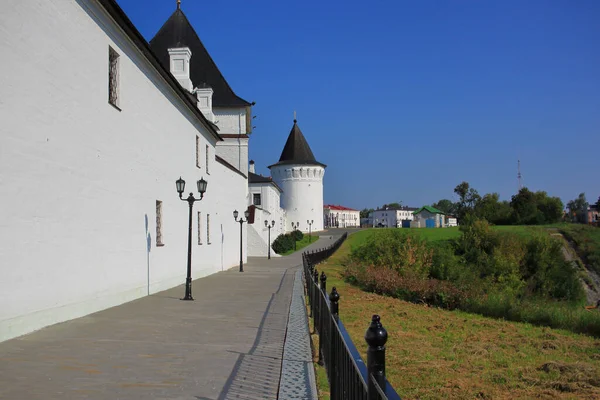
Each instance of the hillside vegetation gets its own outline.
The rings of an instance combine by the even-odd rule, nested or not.
[[[340,316],[362,356],[366,359],[365,331],[373,314],[381,314],[381,320],[389,335],[386,353],[386,368],[388,379],[404,399],[476,398],[483,399],[501,398],[520,399],[540,398],[593,399],[600,398],[600,340],[562,330],[490,318],[457,310],[451,311],[364,291],[344,279],[347,263],[352,250],[368,243],[375,230],[366,230],[351,235],[344,245],[325,263],[318,266],[319,271],[324,271],[328,277],[328,288],[336,286],[340,295]],[[434,243],[437,235],[460,235],[459,230],[423,229],[412,233]],[[321,372],[319,384],[321,398],[327,398],[327,384]],[[519,232],[528,236],[528,229],[522,228]]]
[[[476,221],[459,229],[419,229],[415,230],[379,229],[362,231],[351,236],[347,244],[352,247],[345,262],[344,278],[366,291],[390,296],[417,303],[423,303],[449,309],[459,309],[493,317],[526,322],[600,336],[600,314],[584,310],[585,296],[577,267],[563,259],[563,244],[539,228],[517,227],[492,227],[485,221]]]

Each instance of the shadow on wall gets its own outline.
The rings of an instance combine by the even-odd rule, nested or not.
[[[149,215],[145,214],[145,233],[147,248],[147,294],[150,295],[150,273],[149,256],[151,249],[152,239],[148,229],[149,227],[148,216]]]

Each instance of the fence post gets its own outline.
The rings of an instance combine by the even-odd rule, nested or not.
[[[337,327],[339,308],[339,304],[338,304],[340,297],[335,286],[330,293],[329,298],[331,306],[331,311],[333,318],[329,319],[330,328],[329,331],[329,344],[328,365],[330,389],[330,399],[338,399],[338,386],[339,378],[337,362],[339,356],[338,351],[340,350],[336,348]]]
[[[319,299],[318,295],[319,291],[318,285],[319,279],[319,275],[316,266],[313,269],[313,299],[312,303],[313,309],[312,313],[313,319],[313,333],[316,333],[318,330],[319,306]]]
[[[339,317],[339,303],[340,296],[337,291],[336,287],[333,287],[331,292],[329,296],[329,298],[331,305],[331,310],[332,314],[334,317],[336,322],[338,321]]]
[[[327,294],[326,287],[326,283],[327,277],[323,270],[320,276],[320,288],[321,292],[318,294],[320,303],[319,316],[319,326],[318,330],[319,334],[319,343],[318,364],[323,366],[323,345],[325,337],[325,326],[326,320],[329,314],[329,310],[327,306],[326,298]]]
[[[375,400],[379,398],[378,393],[372,380],[371,375],[375,378],[381,389],[385,392],[386,388],[385,367],[385,346],[388,337],[387,332],[381,323],[379,315],[373,315],[371,323],[365,334],[365,339],[368,345],[367,354],[368,386],[368,400]]]

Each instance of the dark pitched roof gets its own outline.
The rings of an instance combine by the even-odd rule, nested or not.
[[[164,24],[150,42],[150,47],[165,68],[170,71],[170,58],[167,49],[177,47],[188,47],[192,54],[190,64],[190,77],[195,87],[207,84],[213,89],[213,107],[238,107],[247,106],[251,104],[235,94],[221,73],[181,9],[177,9]]]
[[[268,183],[273,184],[280,192],[284,191],[273,181],[271,177],[265,177],[261,175],[255,173],[249,172],[248,175],[248,180],[249,184],[258,183]]]
[[[269,166],[270,169],[273,166],[287,164],[314,164],[326,167],[326,165],[316,161],[311,149],[297,124],[297,120],[294,120],[294,124],[282,152],[278,163]]]

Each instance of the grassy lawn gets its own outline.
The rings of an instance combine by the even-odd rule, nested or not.
[[[297,251],[299,251],[310,244],[317,242],[319,240],[319,236],[311,235],[310,238],[310,243],[309,240],[309,235],[305,233],[302,240],[298,241],[296,241],[296,250],[292,249],[286,252],[281,254],[283,256],[289,255]]]
[[[379,314],[388,334],[386,368],[388,379],[404,399],[477,398],[483,399],[500,398],[523,399],[536,398],[587,399],[600,398],[600,340],[560,330],[498,320],[458,311],[447,311],[365,292],[344,282],[341,278],[342,262],[352,246],[364,241],[370,229],[352,235],[334,256],[316,268],[328,275],[328,288],[336,286],[340,295],[340,315],[354,342],[366,361],[366,346],[364,335],[373,314]],[[324,371],[317,369],[317,379],[322,398],[327,398],[328,389]],[[420,235],[450,235],[455,228],[418,230]],[[508,227],[519,229],[527,235],[526,227]]]

